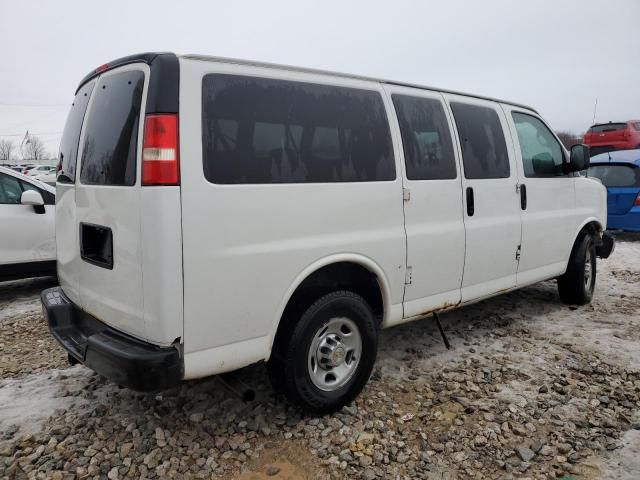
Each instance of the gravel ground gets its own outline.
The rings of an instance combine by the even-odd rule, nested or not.
[[[67,367],[64,353],[49,337],[41,317],[38,295],[52,281],[32,280],[0,285],[0,478],[198,478],[285,479],[304,478],[551,479],[640,479],[640,249],[640,237],[623,236],[610,260],[599,262],[598,285],[593,305],[578,308],[561,305],[553,282],[546,282],[442,315],[453,349],[447,352],[432,321],[422,321],[382,331],[378,359],[372,379],[356,402],[336,414],[322,417],[304,416],[272,391],[260,364],[228,375],[183,384],[180,388],[154,395],[143,395],[113,385],[81,366]]]

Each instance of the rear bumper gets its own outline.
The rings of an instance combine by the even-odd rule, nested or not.
[[[183,360],[177,347],[163,348],[131,337],[110,327],[81,309],[67,298],[60,286],[42,291],[41,298],[43,312],[51,333],[70,355],[74,359],[118,384],[138,391],[156,391],[166,389],[181,382],[184,368]]]
[[[640,232],[640,207],[634,207],[627,213],[622,215],[610,214],[608,215],[607,224],[607,228],[614,230],[621,230],[633,232]]]
[[[602,244],[597,246],[596,247],[596,253],[597,257],[605,259],[609,257],[613,252],[615,248],[615,239],[611,233],[605,231],[602,236]]]

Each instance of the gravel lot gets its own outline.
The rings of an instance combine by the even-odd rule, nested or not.
[[[53,282],[43,279],[0,284],[0,478],[240,478],[244,480],[270,478],[407,478],[452,479],[511,478],[640,479],[640,237],[623,236],[610,260],[599,262],[598,284],[593,305],[578,308],[561,305],[553,282],[546,282],[441,316],[453,348],[447,352],[432,321],[423,321],[383,331],[375,374],[356,403],[329,417],[306,417],[271,391],[262,365],[253,366],[231,375],[186,383],[180,388],[152,396],[116,387],[81,366],[68,367],[63,351],[49,336],[40,312],[38,293]]]

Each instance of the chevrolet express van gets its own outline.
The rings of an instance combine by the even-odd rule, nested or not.
[[[606,235],[606,191],[600,182],[577,174],[589,166],[588,150],[579,144],[567,152],[536,110],[516,103],[391,81],[231,59],[152,52],[123,58],[97,68],[79,83],[61,144],[57,178],[56,226],[59,287],[43,291],[42,302],[51,332],[67,351],[72,362],[80,362],[121,385],[144,391],[166,389],[183,380],[218,374],[264,360],[274,387],[308,411],[329,412],[351,401],[365,385],[374,365],[379,329],[422,318],[544,280],[557,278],[561,300],[577,305],[590,302],[596,282],[596,256],[608,257],[614,241]]]

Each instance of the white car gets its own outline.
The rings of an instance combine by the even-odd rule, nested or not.
[[[588,148],[576,144],[569,153],[533,108],[505,101],[383,80],[213,57],[146,54],[117,60],[99,68],[81,80],[63,134],[56,209],[57,259],[60,287],[44,291],[41,297],[52,334],[76,361],[127,387],[154,391],[190,379],[229,371],[265,360],[274,386],[308,411],[329,412],[352,400],[364,387],[375,363],[379,329],[426,317],[540,281],[557,278],[562,301],[588,304],[595,288],[596,256],[608,257],[614,241],[606,234],[606,190],[599,182],[577,175],[589,165]]]
[[[43,173],[35,175],[32,178],[49,185],[55,187],[57,175],[55,169],[53,169],[53,170],[47,173]]]
[[[25,277],[55,275],[55,188],[8,168],[0,167],[0,281]]]
[[[56,167],[55,166],[43,165],[39,165],[30,169],[26,174],[27,176],[31,176],[35,177],[41,175],[47,175],[53,173],[55,174]]]

